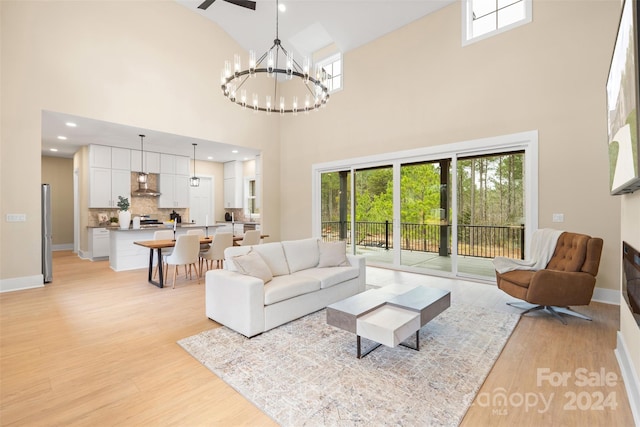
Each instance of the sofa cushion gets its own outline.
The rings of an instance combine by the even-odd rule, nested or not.
[[[359,273],[359,269],[356,267],[325,267],[324,268],[318,267],[299,271],[292,274],[292,276],[301,277],[307,277],[314,278],[320,281],[320,288],[324,289],[349,280],[358,277]]]
[[[273,242],[253,246],[253,250],[259,253],[269,267],[273,276],[289,275],[289,269],[282,245],[280,242]]]
[[[264,290],[264,304],[268,305],[299,296],[300,295],[316,291],[320,289],[320,281],[315,278],[306,276],[282,275],[283,276],[274,277],[272,281],[265,285]]]
[[[348,266],[350,265],[346,255],[346,241],[328,242],[318,241],[319,253],[319,260],[318,267],[329,267]]]
[[[255,277],[263,280],[265,284],[271,281],[273,277],[270,269],[261,256],[256,251],[251,251],[244,255],[236,256],[232,258],[234,263],[237,268],[239,273]]]
[[[318,265],[319,258],[318,239],[316,238],[311,238],[292,241],[283,241],[282,244],[288,265],[291,273],[302,270],[315,267]]]
[[[224,264],[224,268],[229,271],[239,272],[239,271],[233,260],[234,257],[242,255],[245,255],[251,251],[251,246],[233,246],[225,249],[224,252],[225,261]]]

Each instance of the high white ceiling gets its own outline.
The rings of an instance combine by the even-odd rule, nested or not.
[[[286,11],[279,13],[278,22],[279,36],[284,46],[302,56],[309,55],[333,42],[343,54],[454,2],[453,0],[279,0],[279,4],[286,6]],[[221,27],[246,50],[254,50],[259,55],[271,47],[276,34],[276,0],[256,0],[256,11],[229,3],[223,0],[217,0],[204,11],[197,8],[204,0],[175,0],[180,4],[215,22]]]
[[[278,33],[284,47],[294,52],[295,57],[299,59],[333,43],[343,53],[369,42],[456,1],[455,0],[282,0],[278,3],[286,5],[286,12],[279,12]],[[144,150],[193,156],[193,143],[197,143],[196,156],[198,160],[209,160],[222,162],[253,157],[258,152],[240,147],[168,134],[148,129],[142,129],[54,112],[44,111],[42,118],[42,154],[48,156],[71,157],[81,146],[93,143],[136,149],[140,148],[139,134],[145,134]],[[255,50],[258,56],[271,47],[276,34],[276,0],[258,0],[255,11],[220,0],[216,0],[206,11],[196,8],[204,0],[174,0],[179,4],[212,21],[221,27],[246,50]],[[65,122],[73,122],[78,125],[74,128],[66,127]],[[67,136],[67,140],[60,140],[57,136]],[[58,152],[51,152],[50,148],[57,148]],[[234,148],[239,153],[231,153]]]

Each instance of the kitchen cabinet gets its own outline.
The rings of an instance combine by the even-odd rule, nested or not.
[[[89,145],[89,151],[90,167],[107,168],[111,169],[111,147],[98,145]]]
[[[141,172],[152,173],[156,174],[160,173],[160,153],[154,152],[144,152],[144,171],[140,171],[141,165],[141,152],[138,150],[131,150],[131,172]]]
[[[236,236],[240,236],[244,234],[244,224],[240,223],[224,222],[226,223],[218,223],[216,229],[215,233],[232,233]]]
[[[121,148],[111,147],[111,169],[125,170],[129,172],[131,171],[131,158],[130,151],[132,150]]]
[[[90,235],[89,243],[91,254],[92,259],[108,257],[110,249],[109,231],[105,228],[93,228]]]
[[[160,173],[162,174],[189,175],[189,170],[190,158],[183,156],[178,156],[167,154],[162,153],[160,156]]]
[[[243,208],[243,167],[242,162],[236,161],[224,163],[224,182],[223,186],[224,202],[224,208]]]
[[[189,198],[190,193],[189,176],[185,175],[178,175],[161,173],[159,176],[159,190],[161,194],[158,199],[158,208],[189,208]]]
[[[126,170],[90,167],[89,185],[89,208],[117,208],[118,196],[126,197],[130,199],[131,185],[130,171]]]
[[[131,171],[131,154],[129,149],[97,145],[89,145],[89,151],[90,167],[110,169],[115,169]]]
[[[158,208],[188,208],[190,200],[189,171],[189,157],[166,154],[162,153],[160,156],[160,163],[159,190],[161,194],[158,200]]]

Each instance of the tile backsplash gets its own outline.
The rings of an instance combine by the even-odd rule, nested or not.
[[[158,197],[144,196],[133,196],[129,198],[132,217],[144,215],[148,215],[152,218],[161,221],[169,221],[171,213],[175,210],[181,217],[183,222],[189,222],[189,208],[158,208]],[[96,209],[91,208],[88,213],[88,226],[94,226],[109,225],[99,222],[99,214],[106,213],[109,218],[113,217],[118,218],[118,209],[104,209],[106,208]],[[149,188],[158,188],[158,174],[149,174],[148,183]],[[132,189],[136,189],[138,185],[136,178],[136,174],[132,172]]]

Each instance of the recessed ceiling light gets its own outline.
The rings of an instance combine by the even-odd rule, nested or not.
[[[278,8],[280,11],[281,12],[285,12],[286,10],[286,5],[282,4],[281,2],[278,7]]]
[[[213,160],[213,156],[208,156],[207,159],[209,160]]]
[[[238,150],[232,150],[233,155],[234,154],[237,154],[238,152]]]
[[[77,126],[76,123],[70,122],[66,122],[66,124],[65,122],[66,126],[71,127],[75,127]]]
[[[67,137],[65,136],[58,136],[57,139],[62,140],[67,140]]]
[[[49,151],[56,152],[59,150],[55,148],[50,148]]]

